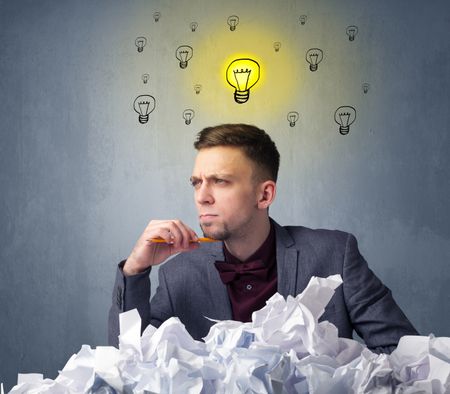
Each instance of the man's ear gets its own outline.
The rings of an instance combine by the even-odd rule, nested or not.
[[[257,203],[259,209],[268,209],[271,204],[274,201],[276,193],[276,184],[273,180],[268,180],[263,182],[259,185],[258,199]]]

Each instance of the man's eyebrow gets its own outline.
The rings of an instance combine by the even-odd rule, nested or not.
[[[214,173],[212,174],[207,175],[204,177],[208,180],[213,179],[223,178],[228,179],[234,178],[232,174],[222,173]],[[190,177],[190,181],[197,180],[201,180],[201,177],[194,175],[193,175]]]

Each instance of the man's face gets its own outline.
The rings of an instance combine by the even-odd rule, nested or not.
[[[200,150],[197,155],[191,179],[192,184],[194,188],[195,200],[198,212],[200,225],[205,236],[220,240],[227,240],[232,238],[244,236],[249,231],[255,231],[253,226],[256,215],[259,211],[257,204],[258,198],[258,186],[254,176],[254,163],[245,156],[241,149],[235,147],[219,146],[220,147],[205,148]]]

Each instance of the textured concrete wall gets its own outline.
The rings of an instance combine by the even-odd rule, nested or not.
[[[224,122],[248,122],[265,128],[277,142],[282,158],[278,197],[270,213],[280,223],[342,229],[354,233],[371,267],[393,291],[395,298],[422,334],[449,336],[450,186],[450,74],[449,7],[446,1],[275,1],[80,1],[0,1],[0,312],[0,380],[12,387],[19,372],[41,372],[53,379],[66,361],[84,342],[93,346],[106,344],[106,320],[116,263],[127,255],[150,218],[181,218],[197,229],[189,177],[194,153],[192,143],[196,132],[206,126]],[[233,101],[233,90],[224,80],[223,69],[234,54],[249,54],[259,59],[263,73],[246,104],[238,105]],[[347,136],[341,135],[334,120],[334,111],[341,105],[353,105],[358,115]],[[139,94],[152,94],[157,103],[146,124],[140,124],[131,104]],[[180,69],[174,50],[183,43],[194,47],[194,55],[186,69]],[[324,58],[314,73],[305,60],[305,52],[314,46],[323,50]],[[138,53],[134,40],[143,34],[149,40],[142,53]],[[301,119],[291,128],[286,118],[288,111],[298,111]],[[240,23],[232,33],[226,22],[229,15],[239,15]],[[197,114],[188,127],[181,113],[189,107]],[[359,27],[354,41],[349,41],[345,29],[351,24]],[[202,84],[201,94],[195,94],[193,84]],[[301,14],[309,16],[304,26],[298,21]],[[140,76],[148,72],[150,81],[145,85]],[[189,30],[192,21],[199,23],[196,32]],[[272,48],[275,41],[282,42],[278,53]],[[364,82],[371,83],[367,94],[361,89]],[[152,18],[155,11],[162,13],[158,23]]]

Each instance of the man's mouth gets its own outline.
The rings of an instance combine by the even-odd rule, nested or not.
[[[200,214],[199,217],[200,220],[204,219],[208,219],[219,216],[215,214],[205,213],[207,214]]]
[[[201,214],[199,215],[199,219],[200,225],[207,226],[209,226],[213,224],[216,220],[215,219],[219,216],[217,215],[207,213],[209,214]]]

